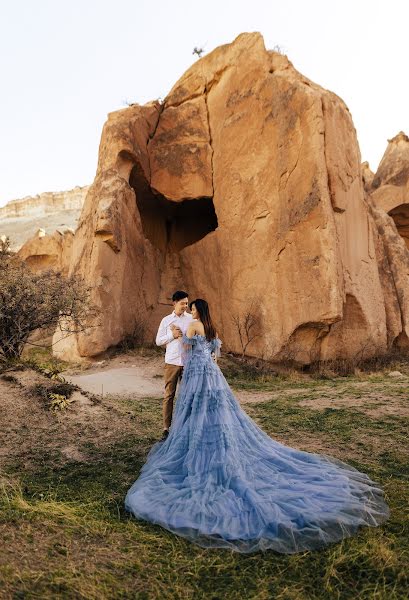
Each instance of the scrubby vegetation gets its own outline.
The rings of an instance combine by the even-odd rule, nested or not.
[[[83,331],[92,325],[99,310],[91,302],[91,289],[77,276],[64,277],[59,273],[52,271],[37,273],[32,272],[28,266],[10,251],[10,240],[0,241],[0,362],[10,361],[19,358],[32,333],[38,330],[59,326],[65,335]]]

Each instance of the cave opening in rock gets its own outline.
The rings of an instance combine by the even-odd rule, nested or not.
[[[28,256],[24,259],[25,263],[32,269],[37,272],[55,268],[58,264],[58,256],[54,254],[37,254]]]
[[[388,215],[389,214],[393,219],[397,228],[398,232],[404,240],[409,251],[409,203],[405,203],[400,205],[389,211]]]
[[[218,223],[212,197],[201,197],[177,202],[168,200],[165,196],[153,192],[139,165],[135,165],[130,172],[129,183],[135,192],[138,209],[140,214],[145,237],[150,240],[153,245],[163,251],[178,252],[184,248],[199,241],[217,228]]]

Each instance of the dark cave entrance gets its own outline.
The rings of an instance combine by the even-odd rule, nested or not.
[[[218,223],[212,197],[204,197],[178,202],[170,201],[161,194],[153,193],[138,164],[132,168],[129,178],[129,183],[135,192],[137,205],[141,218],[144,235],[156,247],[164,252],[177,253],[187,246],[194,244],[217,228]]]
[[[398,232],[404,240],[409,251],[409,203],[405,203],[398,206],[388,212],[388,213],[393,219],[397,228]]]

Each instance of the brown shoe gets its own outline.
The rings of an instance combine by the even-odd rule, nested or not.
[[[167,438],[169,434],[169,430],[165,429],[163,432],[161,439],[161,441],[165,441]]]

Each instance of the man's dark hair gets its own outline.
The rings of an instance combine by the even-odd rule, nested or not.
[[[188,293],[184,291],[176,291],[172,296],[172,300],[173,302],[177,302],[183,299],[188,297]]]

